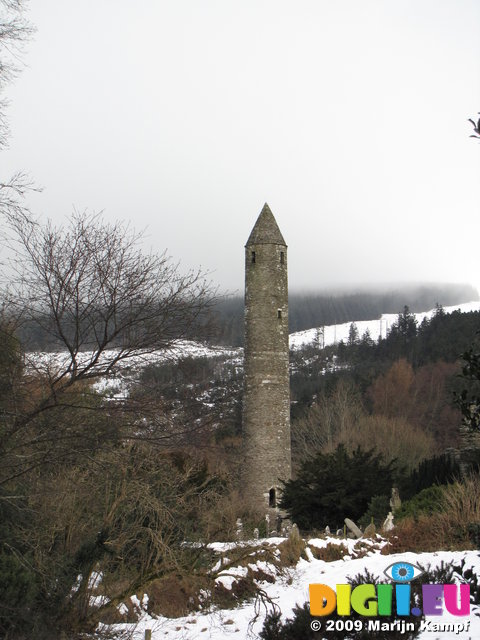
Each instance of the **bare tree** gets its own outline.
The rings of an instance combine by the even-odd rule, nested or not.
[[[315,401],[303,417],[295,421],[292,430],[292,447],[295,466],[299,466],[307,459],[320,451],[324,453],[334,451],[339,441],[343,441],[345,434],[355,430],[364,413],[359,393],[354,384],[343,380],[339,380],[334,390],[328,394],[324,392],[319,393]]]
[[[0,150],[7,145],[9,131],[6,112],[9,103],[3,96],[5,88],[19,72],[24,43],[28,41],[33,31],[32,27],[24,17],[24,9],[25,3],[21,0],[0,0]],[[12,211],[18,213],[25,210],[23,200],[27,192],[35,188],[32,182],[27,175],[19,171],[9,178],[0,176],[0,215]]]
[[[3,92],[4,88],[13,78],[18,73],[21,57],[23,44],[28,40],[31,35],[33,30],[30,24],[25,20],[23,11],[25,3],[20,0],[0,0],[0,92]],[[8,129],[5,111],[8,103],[4,98],[0,102],[0,148],[6,145],[8,134]]]
[[[55,227],[49,220],[43,224],[24,215],[10,213],[5,219],[11,233],[4,238],[13,257],[9,265],[11,269],[10,284],[4,296],[12,310],[49,336],[58,350],[66,350],[69,355],[69,363],[64,375],[70,381],[105,375],[119,362],[136,355],[167,347],[176,339],[188,337],[199,318],[212,301],[212,290],[201,271],[180,272],[177,264],[164,254],[143,253],[140,245],[142,237],[123,223],[106,224],[98,214],[73,213],[66,226]],[[89,352],[89,357],[81,356],[82,352]],[[113,347],[115,355],[106,352]]]
[[[122,223],[108,224],[98,215],[76,212],[65,226],[56,227],[50,222],[42,223],[14,210],[4,217],[9,233],[5,234],[4,241],[11,257],[4,278],[8,283],[3,292],[7,316],[33,331],[49,338],[53,351],[40,356],[34,352],[25,352],[25,371],[17,388],[7,428],[1,434],[3,451],[15,451],[8,464],[3,464],[4,481],[66,453],[96,446],[100,432],[105,438],[114,435],[121,413],[123,425],[136,426],[137,434],[144,427],[164,428],[158,402],[150,412],[152,420],[148,422],[148,406],[123,399],[107,403],[108,420],[96,431],[89,428],[88,412],[107,409],[90,391],[90,383],[115,372],[119,366],[159,349],[166,349],[179,339],[190,337],[205,326],[204,318],[215,298],[215,293],[200,271],[191,271],[185,274],[164,254],[142,253],[141,236]],[[46,415],[49,411],[55,416],[55,429]]]

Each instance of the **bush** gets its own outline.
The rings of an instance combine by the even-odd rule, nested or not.
[[[316,559],[325,561],[326,562],[331,562],[343,559],[343,557],[349,554],[349,550],[345,544],[341,543],[339,544],[329,543],[323,547],[317,547],[313,545],[309,547],[313,555]]]
[[[463,540],[469,543],[473,546],[478,546],[478,540],[480,536],[480,475],[473,473],[463,478],[461,482],[456,482],[448,486],[444,491],[443,502],[444,509],[440,515],[443,526],[448,535],[454,540]]]
[[[372,451],[363,451],[359,448],[349,454],[343,445],[339,445],[334,453],[326,454],[319,453],[314,458],[303,463],[296,479],[285,482],[281,506],[301,529],[321,529],[328,525],[332,528],[342,528],[345,516],[357,520],[365,512],[374,493],[389,494],[392,486],[393,464],[384,465],[379,455],[374,455]]]
[[[417,520],[420,514],[430,515],[443,509],[444,487],[437,485],[433,485],[423,490],[409,500],[404,502],[401,506],[395,513],[395,518],[398,522],[406,517],[411,517]]]
[[[262,640],[313,640],[318,638],[318,632],[313,631],[310,625],[313,618],[310,614],[309,605],[306,603],[301,607],[297,605],[293,610],[294,618],[286,620],[283,625],[281,621],[281,613],[278,612],[268,615],[265,620],[263,628],[259,635]]]
[[[477,473],[467,476],[460,482],[455,482],[444,487],[432,487],[433,491],[427,490],[422,492],[414,499],[405,504],[399,511],[401,518],[389,536],[390,544],[388,548],[388,553],[395,553],[405,551],[434,551],[440,548],[457,549],[478,548],[480,541],[480,477]],[[434,510],[431,514],[427,516],[426,510]],[[403,514],[407,509],[412,515]],[[437,503],[436,493],[440,498]]]
[[[9,631],[15,633],[18,638],[23,637],[22,631],[27,631],[31,622],[31,609],[38,597],[39,587],[34,573],[26,568],[26,564],[14,555],[7,552],[0,552],[0,636]],[[12,611],[15,611],[15,620],[12,622]]]
[[[427,488],[435,484],[441,485],[453,482],[456,478],[460,476],[460,467],[450,454],[443,454],[422,461],[418,466],[410,475],[405,478],[400,478],[399,485],[400,494],[403,499],[407,499],[411,498],[417,494],[423,489]]]
[[[386,534],[390,544],[382,549],[382,553],[387,554],[393,554],[408,551],[417,552],[436,551],[439,549],[465,548],[462,543],[450,544],[448,533],[444,529],[442,525],[439,512],[430,516],[420,515],[416,521],[410,517],[405,518],[395,525],[394,529]]]
[[[286,540],[279,545],[280,557],[282,566],[295,566],[304,552],[306,547],[305,543],[300,536],[297,528],[293,527],[287,540]]]

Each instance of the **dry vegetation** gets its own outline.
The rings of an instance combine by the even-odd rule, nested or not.
[[[409,517],[400,521],[388,536],[390,545],[384,549],[384,553],[394,553],[406,551],[433,551],[441,549],[457,550],[478,548],[480,541],[480,476],[476,474],[471,474],[448,486],[444,489],[440,512],[429,515],[420,515],[416,518]]]
[[[448,400],[447,386],[449,378],[459,370],[457,365],[440,362],[422,367],[415,371],[407,360],[401,359],[392,364],[386,373],[377,377],[362,398],[357,386],[349,380],[339,379],[332,391],[319,393],[304,415],[293,422],[292,429],[292,452],[294,466],[297,470],[303,460],[318,451],[325,453],[334,451],[341,443],[351,452],[359,446],[364,450],[373,449],[382,456],[385,462],[397,460],[398,465],[410,470],[416,467],[420,461],[431,456],[435,452],[453,443],[452,428],[460,423],[459,413]]]

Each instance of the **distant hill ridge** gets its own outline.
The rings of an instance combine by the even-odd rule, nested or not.
[[[291,333],[311,328],[379,318],[384,314],[399,314],[406,304],[412,312],[420,313],[432,309],[438,304],[446,307],[480,299],[478,291],[469,284],[430,284],[395,286],[390,289],[365,290],[357,292],[333,291],[313,293],[291,293],[289,297],[289,332]],[[218,303],[214,311],[216,324],[212,342],[225,345],[238,346],[243,345],[243,296],[236,296],[223,299]]]
[[[399,314],[406,304],[412,312],[418,313],[432,309],[438,303],[445,307],[480,299],[478,293],[471,285],[443,284],[400,286],[395,288],[371,291],[366,290],[354,292],[338,291],[291,293],[289,297],[289,334],[317,327],[369,320],[380,319],[382,314]],[[244,326],[244,297],[239,295],[220,299],[212,310],[211,325],[209,329],[209,343],[213,345],[237,347],[243,346]],[[39,328],[38,323],[25,321],[18,329],[17,334],[22,344],[30,351],[56,351],[58,346],[47,331],[43,331]],[[181,337],[192,340],[204,339],[204,331],[201,327],[197,334],[194,330],[190,335]]]
[[[341,341],[347,342],[352,322],[348,322],[339,324],[323,326],[319,334],[320,327],[308,329],[290,333],[290,349],[296,349],[318,341],[324,346],[337,344]],[[353,321],[357,329],[359,337],[362,337],[368,329],[370,338],[376,342],[381,338],[385,338],[391,327],[397,320],[399,314],[383,314],[380,318],[368,320]],[[457,311],[464,313],[476,312],[480,311],[480,301],[469,301],[471,302],[457,304],[449,306],[442,306],[443,310],[447,314]],[[436,312],[436,307],[430,310],[414,313],[419,326],[426,317],[429,321]]]

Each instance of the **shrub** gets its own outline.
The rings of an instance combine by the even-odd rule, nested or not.
[[[305,549],[305,543],[300,536],[297,528],[293,527],[289,535],[288,539],[283,542],[279,545],[280,557],[282,566],[292,566],[296,565]]]
[[[1,551],[0,556],[0,635],[13,631],[19,638],[23,637],[21,630],[27,630],[31,623],[31,608],[35,603],[39,594],[39,588],[34,572],[28,569],[28,564],[13,554]],[[15,621],[12,622],[11,611],[15,611]]]
[[[400,521],[388,535],[389,544],[382,549],[382,553],[387,554],[399,553],[407,551],[419,552],[430,551],[436,551],[440,549],[466,548],[464,542],[459,540],[452,540],[452,536],[445,528],[442,524],[441,514],[437,513],[430,516],[420,514],[417,520],[407,517]]]
[[[403,499],[408,499],[419,493],[423,489],[427,488],[435,484],[441,485],[453,482],[456,478],[460,476],[460,467],[450,454],[443,454],[422,461],[406,478],[400,479],[399,486],[400,494]]]
[[[339,544],[329,543],[323,547],[317,547],[312,544],[309,548],[311,549],[313,556],[317,559],[322,560],[326,562],[331,562],[341,560],[344,556],[350,554],[347,546],[342,543]]]
[[[281,621],[281,613],[277,612],[266,616],[263,628],[259,635],[262,640],[313,640],[318,638],[318,632],[313,631],[310,626],[312,619],[308,604],[306,603],[301,607],[297,605],[293,610],[294,618],[286,620],[283,625]]]
[[[473,473],[463,478],[461,482],[456,482],[450,485],[445,489],[443,500],[444,509],[440,515],[441,521],[446,532],[452,540],[463,540],[477,547],[480,529],[480,475]]]
[[[443,509],[444,486],[436,485],[432,486],[422,490],[411,499],[403,503],[399,509],[395,512],[395,520],[399,521],[407,517],[411,517],[417,520],[420,514],[430,515]]]
[[[199,603],[199,594],[202,589],[208,589],[209,585],[207,580],[200,577],[173,573],[154,580],[145,588],[149,598],[148,603],[148,610],[150,614],[157,615],[162,615],[172,618],[188,615],[191,611],[198,609]]]
[[[480,540],[480,477],[477,473],[467,476],[460,482],[455,482],[444,487],[433,487],[429,490],[422,491],[415,498],[403,505],[399,512],[401,518],[389,536],[390,544],[388,552],[392,553],[404,551],[432,551],[442,548],[457,549],[478,548]]]
[[[383,464],[380,457],[371,451],[363,451],[359,448],[349,454],[343,445],[339,445],[334,453],[326,454],[319,453],[313,458],[303,463],[296,479],[285,483],[281,504],[282,508],[286,510],[290,518],[302,529],[310,530],[315,528],[322,529],[326,524],[337,529],[343,526],[345,516],[356,520],[365,512],[373,495],[378,493],[389,494],[392,486],[393,464]]]

